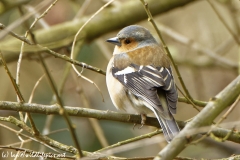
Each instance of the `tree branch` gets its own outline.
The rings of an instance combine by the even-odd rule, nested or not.
[[[110,7],[104,10],[94,18],[91,21],[82,31],[82,34],[85,35],[86,40],[90,41],[102,35],[140,21],[146,19],[147,17],[142,7],[140,2],[136,1],[128,1],[122,5],[117,8]],[[87,16],[82,18],[78,21],[71,21],[59,24],[47,29],[36,30],[34,33],[37,42],[42,45],[51,49],[55,49],[63,47],[68,45],[72,43],[74,36],[78,30],[91,16]],[[183,6],[190,3],[195,1],[193,0],[163,0],[159,1],[157,0],[149,0],[149,7],[153,15],[164,13],[172,9]],[[21,41],[11,38],[12,39],[2,41],[0,44],[0,47],[3,52],[9,51],[5,58],[7,62],[13,61],[17,59]],[[35,46],[31,45],[25,47],[25,52],[41,51],[45,50],[43,48],[39,48]],[[111,25],[108,23],[111,22]],[[80,38],[82,38],[80,34]]]
[[[91,118],[95,118],[99,120],[108,120],[127,123],[137,124],[141,124],[141,116],[139,115],[134,115],[123,113],[119,113],[111,111],[105,111],[93,109],[77,107],[73,107],[65,106],[65,111],[70,115],[68,116],[73,116]],[[4,101],[0,101],[0,110],[6,110],[19,111],[43,114],[49,115],[50,114],[54,114],[59,115],[60,109],[59,105],[57,104],[50,105],[46,105],[31,103],[23,103]],[[232,131],[230,130],[229,130],[221,128],[215,128],[212,133],[220,138],[224,137]],[[160,127],[158,122],[156,118],[151,117],[147,117],[145,125],[157,127],[159,128]],[[234,132],[229,136],[228,141],[232,141],[236,143],[240,143],[240,135],[238,132]],[[186,125],[186,123],[181,121],[178,121],[178,125],[182,128]]]
[[[70,116],[74,116],[91,118],[95,118],[101,120],[109,120],[122,122],[129,123],[134,123],[141,124],[141,116],[139,115],[134,115],[109,111],[105,111],[92,109],[86,108],[76,107],[64,106],[65,110]],[[46,105],[31,103],[22,103],[6,101],[0,101],[0,109],[3,110],[21,111],[26,112],[37,113],[49,115],[50,114],[55,114],[60,115],[61,109],[59,105],[57,104],[50,105]],[[158,120],[157,122],[156,118],[148,117],[146,123],[146,125],[155,126],[155,127],[159,127]]]
[[[10,116],[8,117],[0,117],[1,122],[2,121],[9,122],[13,124],[26,131],[37,138],[38,138],[38,140],[42,141],[51,146],[62,150],[65,151],[75,154],[77,154],[77,149],[71,146],[68,146],[52,139],[46,136],[40,134],[36,136],[33,130],[29,127],[23,122],[15,118],[15,117]],[[18,134],[22,135],[22,133],[20,133]]]
[[[159,152],[158,156],[154,158],[154,160],[158,160],[162,159],[166,160],[170,160],[177,156],[195,136],[191,135],[190,131],[195,131],[200,127],[211,124],[216,117],[226,108],[233,103],[240,93],[240,76],[239,76],[234,80],[221,92],[213,98],[211,100],[198,115],[195,116],[192,121],[188,123],[180,133],[174,138],[172,142],[167,145],[161,152]]]

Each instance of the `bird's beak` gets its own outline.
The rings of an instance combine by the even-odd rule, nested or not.
[[[115,37],[111,38],[107,40],[106,41],[113,44],[120,46],[121,46],[121,45],[120,41],[118,37]]]

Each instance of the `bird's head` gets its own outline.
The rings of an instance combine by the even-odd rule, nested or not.
[[[124,28],[118,33],[116,37],[111,38],[106,41],[113,44],[115,44],[117,49],[118,49],[119,53],[124,52],[130,51],[139,47],[141,47],[157,43],[156,41],[150,32],[146,28],[136,25],[131,25]]]

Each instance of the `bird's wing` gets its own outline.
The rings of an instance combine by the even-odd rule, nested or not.
[[[177,93],[172,74],[170,68],[160,67],[154,67],[149,65],[147,66],[141,66],[133,64],[131,64],[126,68],[121,70],[117,68],[113,67],[112,69],[112,73],[115,78],[128,89],[136,96],[141,99],[145,101],[150,105],[160,112],[160,113],[169,112],[168,108],[174,115],[176,113]],[[163,108],[163,107],[158,96],[158,91],[164,91],[164,92],[166,96],[168,109],[166,108]]]

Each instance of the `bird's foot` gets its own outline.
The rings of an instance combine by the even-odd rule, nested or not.
[[[146,114],[140,114],[141,118],[141,126],[137,128],[140,129],[145,125],[146,119],[146,117],[147,119]],[[134,129],[137,125],[137,123],[134,123],[133,127],[133,131]]]
[[[140,129],[145,125],[146,119],[147,119],[146,114],[141,114],[141,126],[138,128]]]

